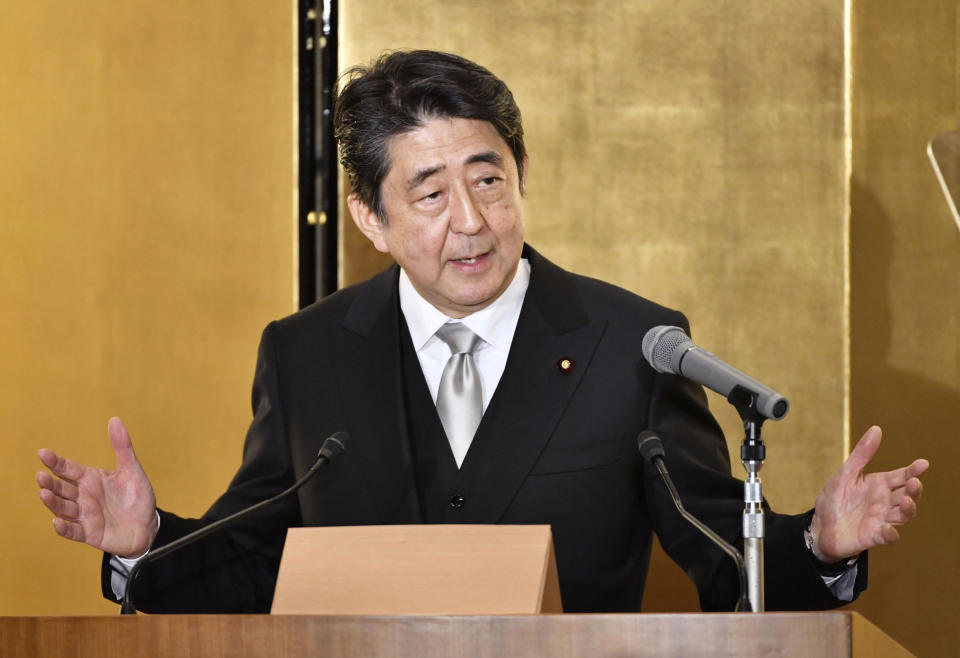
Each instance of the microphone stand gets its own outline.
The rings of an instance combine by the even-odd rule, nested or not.
[[[740,585],[738,602],[734,610],[736,612],[747,612],[752,611],[750,601],[747,595],[747,575],[743,557],[737,549],[685,509],[680,496],[668,472],[664,459],[664,451],[661,440],[651,431],[644,431],[639,435],[637,440],[639,450],[645,462],[655,467],[659,473],[676,508],[682,517],[712,541],[735,561]]]
[[[726,398],[737,410],[744,424],[745,436],[741,449],[741,460],[747,474],[744,484],[744,507],[743,518],[744,558],[746,565],[748,585],[748,596],[753,612],[764,612],[764,554],[765,520],[762,505],[762,486],[759,473],[765,459],[765,448],[761,436],[761,427],[765,417],[758,412],[756,406],[756,394],[740,386],[736,386]]]

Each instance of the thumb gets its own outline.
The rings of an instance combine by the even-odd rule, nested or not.
[[[881,443],[882,433],[880,427],[876,426],[871,426],[864,434],[858,442],[842,467],[842,472],[846,475],[853,475],[862,471],[877,452]]]
[[[108,431],[113,449],[117,460],[117,465],[120,470],[130,468],[138,464],[133,448],[129,433],[121,419],[117,417],[112,417],[108,423]]]

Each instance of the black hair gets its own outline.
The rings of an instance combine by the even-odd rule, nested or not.
[[[381,185],[391,166],[387,150],[389,139],[416,129],[427,119],[444,117],[482,120],[490,123],[511,149],[522,182],[525,152],[521,115],[509,87],[486,68],[454,54],[424,50],[390,52],[382,55],[368,66],[352,67],[340,77],[335,105],[333,125],[341,162],[349,178],[354,192],[385,222],[381,194]]]

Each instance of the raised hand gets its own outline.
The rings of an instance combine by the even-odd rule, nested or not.
[[[882,437],[880,427],[873,426],[865,433],[838,472],[830,478],[818,496],[814,515],[810,526],[814,552],[821,561],[832,563],[854,556],[867,549],[895,542],[900,538],[896,526],[902,525],[915,518],[923,487],[918,477],[930,467],[926,459],[917,459],[908,466],[887,472],[864,474],[863,470],[879,449]]]
[[[135,456],[129,434],[122,421],[115,417],[110,419],[108,426],[109,435],[117,460],[117,468],[111,471],[85,466],[43,448],[37,455],[50,472],[41,471],[37,475],[41,500],[54,514],[54,528],[58,534],[69,539],[86,543],[106,552],[129,558],[139,557],[149,549],[157,533],[156,502],[152,486]]]

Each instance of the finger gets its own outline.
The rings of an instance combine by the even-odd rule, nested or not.
[[[882,434],[881,429],[877,426],[871,426],[864,434],[858,442],[845,462],[841,471],[843,475],[849,476],[861,472],[873,457],[879,448],[881,442]]]
[[[887,512],[885,518],[886,522],[897,525],[903,525],[913,520],[917,514],[917,503],[911,498],[905,497],[896,505],[891,507]]]
[[[930,462],[925,459],[916,459],[908,468],[911,473],[913,477],[917,477],[921,475],[927,471],[930,466]]]
[[[131,467],[137,464],[136,457],[133,448],[129,433],[121,419],[117,417],[112,417],[108,423],[108,431],[113,449],[116,456],[118,468],[122,469]]]
[[[60,456],[50,450],[45,449],[41,449],[38,453],[39,458],[50,471],[62,478],[71,481],[75,481],[80,479],[87,468],[71,460]]]
[[[85,542],[85,533],[82,527],[79,523],[73,522],[60,518],[54,518],[53,521],[54,528],[58,535],[76,541]]]
[[[37,473],[36,479],[38,484],[41,488],[49,490],[58,496],[70,500],[77,500],[79,493],[78,487],[69,482],[55,478],[48,472],[43,471]]]
[[[51,491],[47,489],[41,489],[39,495],[45,506],[58,517],[68,520],[75,520],[79,518],[80,507],[76,502],[63,499],[57,496]]]
[[[43,448],[38,451],[38,456],[40,460],[46,467],[51,468],[55,465],[57,457],[55,453],[51,450]]]
[[[921,499],[923,490],[923,483],[917,478],[912,478],[905,483],[903,489],[906,495],[910,496],[914,501],[918,501]]]
[[[929,462],[924,459],[917,459],[908,466],[890,471],[884,474],[887,485],[891,488],[895,488],[903,486],[909,481],[923,474],[929,467]]]
[[[917,503],[922,496],[923,485],[919,479],[914,478],[908,481],[905,485],[890,492],[890,503],[893,507],[899,505],[903,499],[908,497]]]
[[[899,534],[894,526],[886,523],[880,530],[881,538],[881,544],[891,544],[897,542],[899,539]]]

